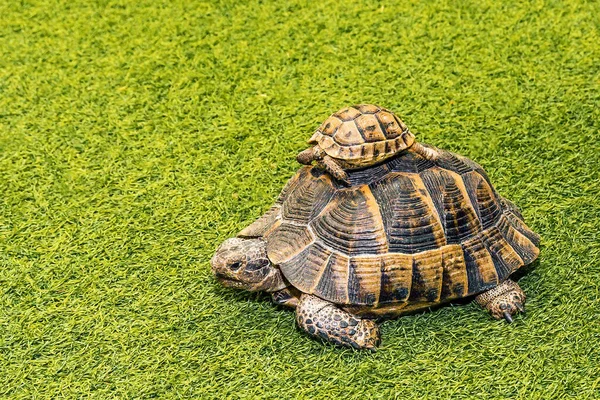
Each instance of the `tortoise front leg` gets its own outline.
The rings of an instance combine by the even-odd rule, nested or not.
[[[320,168],[324,169],[335,178],[349,185],[347,174],[336,160],[329,156],[318,146],[314,146],[301,152],[297,155],[297,160],[300,164],[310,165],[314,160]]]
[[[348,185],[350,185],[347,174],[342,168],[336,160],[326,154],[322,159],[318,161],[318,165],[325,170],[335,178],[343,182]]]
[[[335,305],[329,302],[312,295],[302,294],[300,301],[296,309],[296,318],[298,325],[312,336],[326,340],[338,345],[362,349],[375,350],[376,346],[380,343],[380,338],[378,326],[375,321],[368,319],[361,319],[339,308]]]
[[[298,290],[294,288],[289,287],[278,291],[271,293],[272,299],[275,304],[277,304],[288,307],[295,308],[297,307],[299,300],[300,294]]]
[[[487,309],[490,314],[496,319],[504,319],[509,323],[513,322],[512,316],[519,312],[524,313],[524,305],[526,297],[523,291],[516,282],[510,280],[506,280],[499,285],[477,296],[475,300],[481,307]]]

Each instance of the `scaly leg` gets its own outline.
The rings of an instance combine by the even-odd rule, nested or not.
[[[512,323],[512,316],[519,312],[524,313],[524,307],[526,296],[522,290],[516,282],[510,280],[506,280],[499,285],[477,296],[475,300],[480,306],[488,310],[491,315],[496,319],[500,319],[504,318],[508,323]]]
[[[336,160],[329,156],[318,146],[314,146],[301,152],[297,155],[297,161],[302,164],[309,165],[315,160],[319,167],[324,169],[335,178],[349,185],[347,173],[343,169]]]
[[[342,168],[335,159],[325,154],[322,159],[318,161],[318,165],[326,170],[330,174],[335,178],[343,182],[348,185],[350,184],[348,180],[348,176],[346,172]]]
[[[281,290],[271,293],[272,299],[274,303],[284,306],[293,308],[297,307],[299,301],[300,293],[297,289],[288,287]]]
[[[345,311],[340,309],[336,305],[312,295],[302,294],[301,298],[296,310],[296,318],[299,326],[311,335],[331,342],[337,345],[352,347],[358,349],[365,349],[374,350],[380,342],[379,330],[376,322],[369,319],[360,319]]]

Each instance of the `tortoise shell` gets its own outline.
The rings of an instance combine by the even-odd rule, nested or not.
[[[317,144],[331,157],[352,162],[367,163],[371,164],[389,157],[411,146],[414,141],[414,136],[403,122],[392,112],[376,105],[362,104],[343,109],[331,115],[317,130],[309,140],[308,144]]]
[[[496,286],[519,268],[534,261],[538,255],[539,236],[526,226],[519,211],[514,205],[497,194],[483,169],[473,161],[453,153],[426,146],[438,156],[431,161],[413,152],[407,152],[366,170],[349,171],[350,186],[342,186],[318,168],[304,167],[289,181],[273,207],[262,217],[239,233],[239,237],[262,237],[266,240],[268,256],[291,284],[302,292],[312,294],[338,304],[372,309],[392,305],[417,308],[476,294]]]

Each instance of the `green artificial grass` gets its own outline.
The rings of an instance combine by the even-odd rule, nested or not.
[[[501,2],[497,0],[376,2],[302,1],[84,1],[10,0],[0,3],[0,397],[10,399],[53,398],[292,398],[581,399],[600,398],[600,194],[600,3],[564,1]],[[209,260],[218,245],[266,211],[288,179],[299,167],[294,158],[321,121],[341,107],[359,102],[380,104],[397,112],[422,141],[468,156],[484,166],[499,192],[519,204],[529,225],[544,238],[540,259],[519,282],[528,295],[527,316],[517,316],[513,325],[493,320],[473,303],[457,304],[383,323],[383,345],[375,354],[339,348],[311,339],[296,328],[292,312],[273,306],[266,297],[219,287],[210,273]]]

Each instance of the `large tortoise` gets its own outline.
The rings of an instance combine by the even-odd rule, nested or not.
[[[525,295],[518,285],[508,278],[518,269],[534,261],[538,255],[539,236],[528,228],[516,206],[496,193],[481,165],[459,155],[416,142],[402,121],[390,112],[374,105],[358,105],[333,114],[309,141],[315,146],[299,154],[299,162],[317,161],[317,167],[305,166],[289,181],[273,206],[259,219],[220,246],[210,262],[216,277],[225,286],[272,293],[275,302],[295,308],[298,325],[310,334],[340,345],[372,349],[380,343],[377,321],[476,294],[476,302],[489,311],[494,318],[512,322],[512,315],[524,309]],[[364,124],[366,114],[376,127]]]

